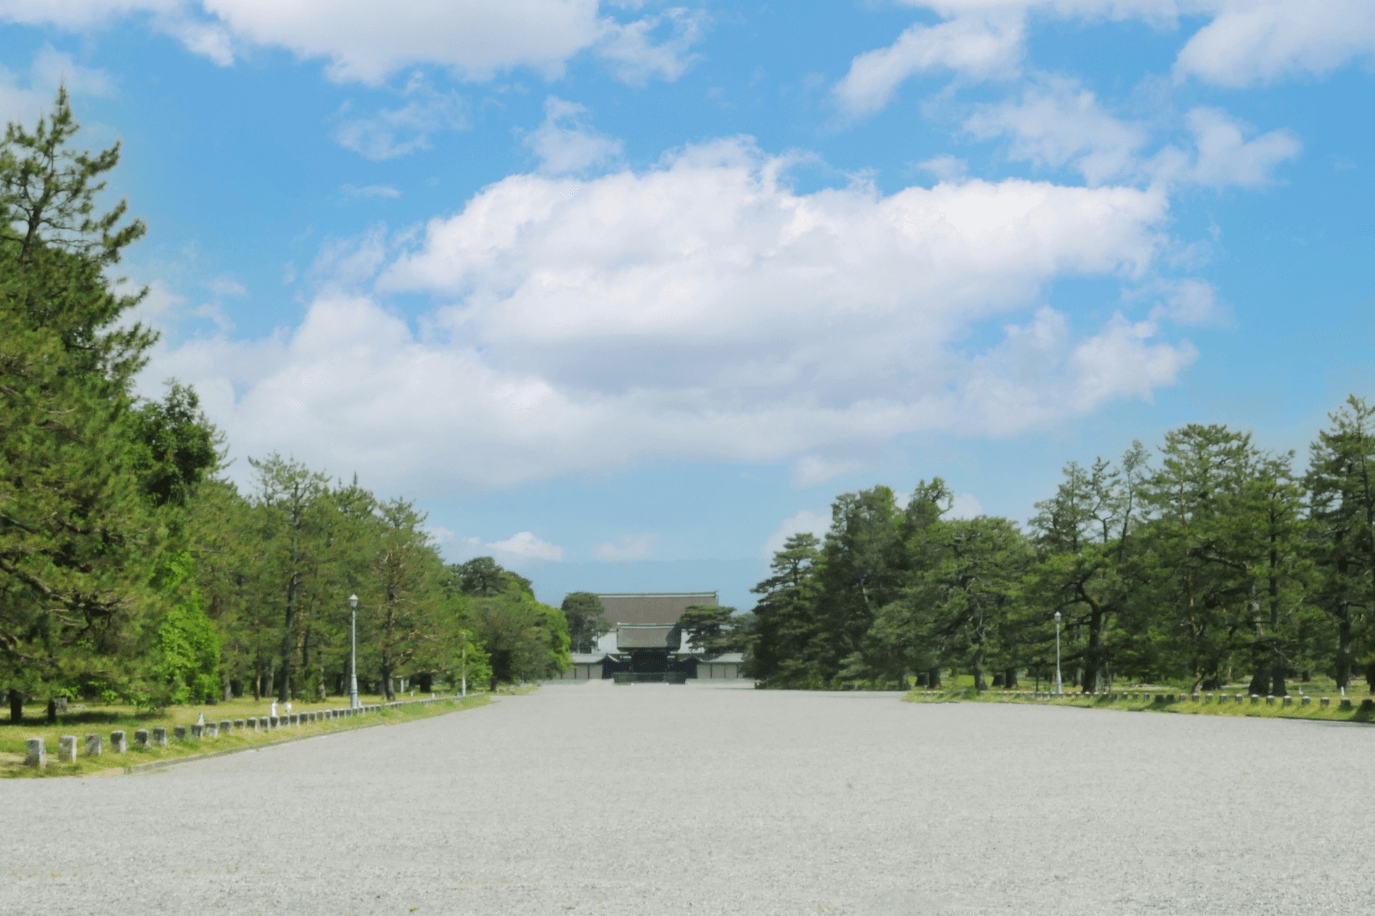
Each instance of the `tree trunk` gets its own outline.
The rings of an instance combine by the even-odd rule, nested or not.
[[[12,725],[18,725],[22,724],[23,712],[23,696],[21,692],[16,689],[12,688],[8,691],[10,711],[10,720]]]
[[[47,724],[52,725],[57,724],[57,705],[55,699],[50,698],[47,705],[46,718]]]
[[[1019,686],[1017,674],[1017,668],[1015,666],[1004,669],[1003,684],[1006,689],[1015,689]]]
[[[941,687],[941,673],[940,668],[930,668],[927,674],[927,686],[932,689]]]
[[[222,669],[222,697],[223,701],[228,702],[233,698],[233,693],[232,684],[227,670]]]
[[[1338,617],[1338,650],[1337,654],[1335,678],[1337,686],[1344,691],[1349,685],[1350,674],[1354,658],[1352,625],[1349,605],[1342,604]]]

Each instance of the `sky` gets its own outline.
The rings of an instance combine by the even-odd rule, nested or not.
[[[1113,457],[1187,423],[1224,423],[1298,459],[1347,395],[1375,396],[1375,4],[1365,0],[874,0],[775,3],[630,0],[0,0],[0,116],[32,125],[65,81],[88,148],[121,142],[123,159],[107,190],[149,226],[119,267],[131,286],[149,288],[137,316],[162,331],[139,388],[155,398],[170,377],[192,384],[231,448],[230,477],[251,492],[250,458],[276,452],[422,507],[440,551],[452,562],[486,554],[531,578],[540,599],[557,604],[567,591],[718,590],[723,603],[747,609],[772,553],[790,533],[826,530],[835,496],[884,483],[901,494],[938,475],[957,493],[953,513],[1029,519],[1071,462]]]

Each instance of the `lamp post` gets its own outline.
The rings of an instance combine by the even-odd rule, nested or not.
[[[462,698],[466,698],[466,647],[468,635],[465,629],[462,633],[462,681],[461,694]]]
[[[355,709],[359,708],[358,689],[356,671],[356,612],[358,601],[356,594],[352,594],[349,599],[351,610],[351,663],[350,706]]]
[[[1054,616],[1056,627],[1056,689],[1057,695],[1063,695],[1061,672],[1060,645],[1060,635],[1061,613],[1057,610]]]

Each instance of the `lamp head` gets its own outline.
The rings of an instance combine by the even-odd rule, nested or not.
[[[1057,610],[1054,615],[1054,618],[1058,625],[1061,620],[1061,613]]]
[[[356,609],[358,602],[358,598],[356,594],[354,594],[349,597],[348,601],[351,608]],[[1057,613],[1057,620],[1058,618],[1058,611]]]

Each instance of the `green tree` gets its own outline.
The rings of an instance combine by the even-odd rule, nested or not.
[[[94,155],[73,151],[68,144],[77,130],[65,91],[59,91],[52,112],[31,132],[11,123],[0,146],[0,680],[9,685],[12,719],[19,720],[23,697],[65,690],[92,678],[128,691],[146,665],[143,617],[166,610],[147,586],[165,541],[166,519],[143,499],[138,471],[131,380],[156,336],[141,325],[121,322],[142,294],[124,295],[106,272],[144,231],[141,221],[124,222],[125,203],[98,215],[94,200],[104,187],[102,176],[118,164],[118,145]]]
[[[1311,529],[1310,554],[1322,575],[1314,599],[1335,624],[1336,643],[1332,656],[1332,672],[1340,688],[1347,689],[1354,665],[1365,659],[1368,682],[1375,691],[1375,576],[1375,409],[1364,399],[1351,394],[1341,408],[1329,415],[1330,424],[1311,445],[1309,471],[1306,482],[1310,495]]]
[[[823,687],[817,649],[824,636],[816,605],[819,588],[816,566],[820,556],[820,541],[814,534],[804,532],[789,537],[771,561],[771,576],[750,589],[753,593],[761,596],[754,609],[756,620],[752,655],[747,661],[748,673],[770,687]]]
[[[573,651],[582,652],[592,652],[598,639],[613,629],[613,624],[604,616],[605,609],[597,595],[589,592],[574,592],[566,595],[560,607],[565,616]]]
[[[737,609],[727,606],[705,605],[690,605],[685,609],[678,622],[691,646],[697,650],[710,654],[733,651],[743,650],[743,634],[738,630],[734,618]]]

